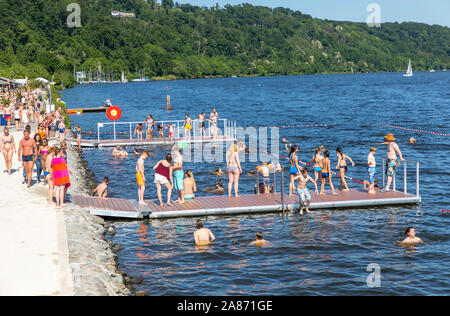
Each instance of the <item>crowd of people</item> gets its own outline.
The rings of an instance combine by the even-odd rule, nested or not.
[[[158,140],[165,142],[167,138],[172,144],[174,141],[177,126],[168,122],[165,126],[163,123],[158,123],[150,113],[143,123],[139,123],[134,127],[133,135],[137,140],[138,143],[144,143],[144,136],[146,136],[146,140],[150,142],[153,141],[156,131],[158,136]],[[206,132],[206,121],[210,121],[210,127],[209,125],[212,140],[218,138],[218,124],[219,116],[215,108],[214,108],[208,118],[204,112],[198,115],[197,119],[199,132],[199,137],[203,139],[207,137]],[[185,114],[185,119],[183,125],[180,127],[183,131],[184,139],[188,140],[192,140],[192,133],[194,126],[194,120],[187,114]],[[181,134],[179,130],[177,134]]]
[[[67,165],[66,154],[67,146],[65,142],[66,128],[61,108],[47,114],[44,105],[45,92],[40,88],[33,90],[22,87],[12,88],[2,88],[1,97],[0,113],[6,122],[3,133],[0,137],[0,151],[3,155],[8,175],[19,170],[13,170],[13,158],[17,153],[17,159],[21,165],[18,169],[23,169],[23,182],[29,189],[33,184],[32,179],[35,172],[37,182],[48,186],[48,204],[60,207],[65,206],[65,199],[70,182],[70,171]],[[11,131],[21,132],[21,138],[17,144]],[[37,126],[37,130],[32,130],[32,125]],[[51,147],[51,143],[60,145]],[[15,124],[11,124],[14,117]]]

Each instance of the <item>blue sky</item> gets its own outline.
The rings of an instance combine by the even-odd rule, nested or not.
[[[379,4],[381,8],[381,22],[401,22],[410,21],[423,23],[444,25],[450,28],[450,0],[174,0],[174,2],[183,3],[189,3],[193,5],[198,5],[213,6],[217,3],[222,6],[228,3],[233,5],[243,3],[247,3],[271,7],[287,7],[315,17],[324,19],[362,22],[366,22],[366,19],[369,14],[366,10],[368,4],[373,3]]]

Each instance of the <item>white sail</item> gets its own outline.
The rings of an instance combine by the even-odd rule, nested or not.
[[[409,60],[408,68],[406,74],[405,74],[402,76],[409,77],[413,76],[413,74],[411,60]]]

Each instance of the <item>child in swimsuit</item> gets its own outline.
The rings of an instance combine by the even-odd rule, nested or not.
[[[334,189],[334,186],[331,179],[330,164],[329,153],[327,150],[324,154],[324,158],[322,161],[321,169],[322,167],[321,176],[321,190],[320,194],[323,195],[325,194],[324,189],[327,178],[332,191],[333,195],[337,195],[337,194]]]

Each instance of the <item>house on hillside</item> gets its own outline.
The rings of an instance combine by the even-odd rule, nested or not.
[[[117,11],[112,11],[111,14],[113,17],[130,18],[134,18],[136,17],[135,13],[129,13]]]

